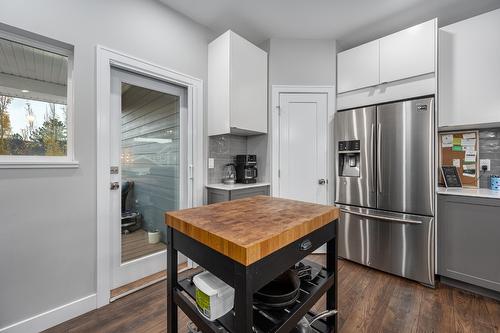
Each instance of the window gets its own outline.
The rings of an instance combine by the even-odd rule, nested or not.
[[[0,167],[53,166],[67,166],[78,165],[74,160],[72,143],[71,110],[71,85],[72,53],[70,49],[62,48],[6,33],[0,32]]]

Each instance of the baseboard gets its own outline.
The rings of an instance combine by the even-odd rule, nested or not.
[[[96,308],[96,294],[92,294],[55,308],[43,313],[34,316],[21,321],[2,328],[0,328],[0,333],[34,333],[42,331],[85,313],[90,311]]]
[[[447,285],[457,288],[465,290],[469,292],[494,299],[500,302],[500,292],[489,289],[474,285],[451,278],[446,277],[444,276],[440,276],[440,282]]]

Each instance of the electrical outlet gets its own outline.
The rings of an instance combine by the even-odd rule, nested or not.
[[[214,167],[214,158],[208,158],[208,167],[209,169],[213,169]]]
[[[486,166],[486,171],[490,171],[491,170],[491,166],[490,159],[480,159],[480,170],[483,170],[483,166]]]

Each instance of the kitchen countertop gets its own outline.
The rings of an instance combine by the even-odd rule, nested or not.
[[[256,182],[258,183],[246,184],[238,183],[231,185],[220,183],[206,185],[207,188],[210,188],[224,190],[230,191],[231,190],[235,190],[242,189],[260,187],[265,186],[269,186],[270,184],[271,183],[260,182]]]
[[[436,191],[439,194],[446,195],[465,196],[472,197],[487,198],[491,198],[500,199],[500,191],[491,190],[486,188],[452,188],[438,187]]]
[[[338,219],[340,210],[336,207],[303,202],[266,196],[255,196],[242,199],[166,213],[165,223],[169,226],[242,264],[247,266],[259,260],[318,229]]]

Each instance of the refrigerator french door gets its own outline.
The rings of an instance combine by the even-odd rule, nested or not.
[[[434,99],[431,97],[337,112],[335,123],[335,136],[337,178],[336,203],[341,209],[341,216],[339,226],[339,255],[350,260],[391,273],[415,280],[427,285],[434,285],[434,196],[433,192],[434,150]]]
[[[422,215],[432,216],[434,201],[433,180],[434,170],[433,165],[434,143],[433,139],[434,131],[433,98],[428,98],[381,105],[377,106],[377,113],[376,117],[377,127],[377,208],[384,210]]]

